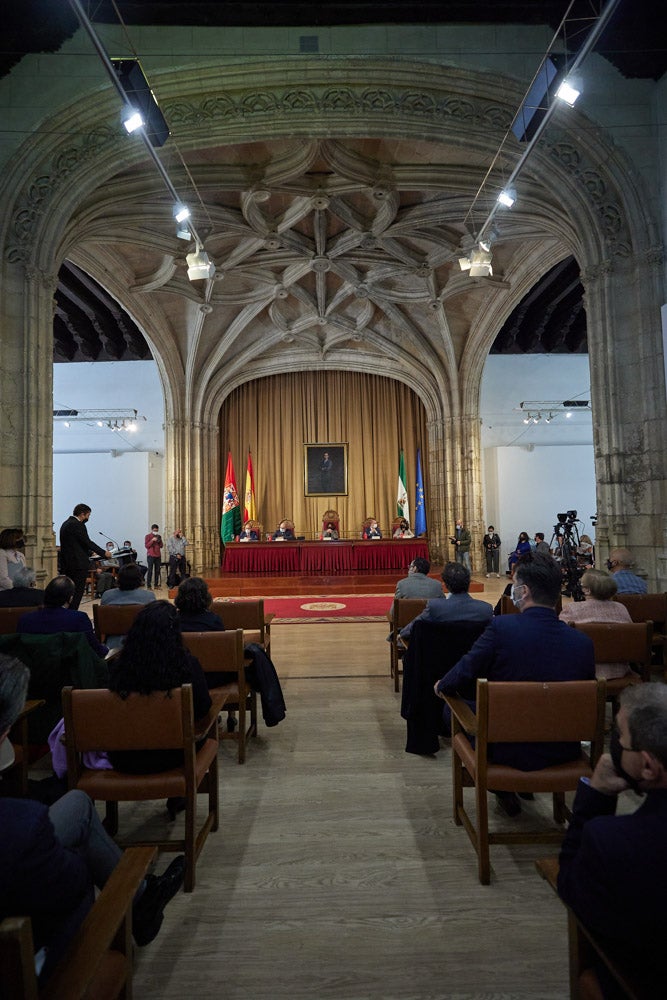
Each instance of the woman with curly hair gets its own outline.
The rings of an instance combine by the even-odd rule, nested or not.
[[[212,704],[203,670],[199,662],[183,645],[178,610],[167,600],[159,600],[147,605],[138,615],[128,633],[125,644],[117,657],[109,662],[110,670],[109,688],[125,699],[132,693],[149,694],[156,691],[168,692],[187,683],[192,684],[194,713],[195,719],[205,717]],[[182,752],[174,750],[145,750],[141,751],[111,751],[108,755],[113,767],[126,773],[143,774],[155,773],[177,767],[183,762]],[[180,804],[169,799],[167,807],[171,814],[177,811]]]

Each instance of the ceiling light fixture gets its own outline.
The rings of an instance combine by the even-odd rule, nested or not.
[[[185,204],[177,203],[174,207],[173,211],[174,217],[177,223],[181,223],[190,218],[191,213],[189,209]]]
[[[470,276],[475,277],[489,277],[493,275],[492,262],[492,255],[490,249],[490,241],[479,241],[475,247],[468,256],[459,258],[459,265],[462,271],[469,271]]]
[[[196,252],[186,255],[188,267],[187,273],[190,281],[195,281],[205,279],[212,279],[215,273],[215,266],[201,245],[197,245]]]
[[[582,84],[575,78],[569,77],[561,83],[556,92],[556,96],[571,107],[575,104],[582,92]]]
[[[140,112],[133,108],[129,107],[124,109],[122,116],[122,122],[128,134],[131,134],[144,126],[145,122]]]
[[[516,192],[514,188],[508,188],[502,190],[498,196],[497,200],[499,204],[510,209],[513,206],[516,200]]]

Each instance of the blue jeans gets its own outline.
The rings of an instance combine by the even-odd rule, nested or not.
[[[456,550],[456,562],[463,564],[471,573],[471,564],[470,555],[469,551],[461,551],[458,547]]]
[[[49,817],[54,827],[57,839],[64,847],[73,849],[87,862],[94,884],[99,888],[103,887],[122,856],[122,851],[107,833],[102,824],[93,802],[85,792],[78,790],[71,790],[49,807]]]

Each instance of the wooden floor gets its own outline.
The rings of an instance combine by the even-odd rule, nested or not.
[[[549,851],[542,845],[492,848],[492,885],[478,885],[474,853],[464,832],[452,823],[449,749],[431,759],[405,754],[405,727],[388,673],[389,648],[383,623],[280,625],[272,630],[272,655],[283,681],[288,714],[283,724],[269,730],[261,724],[259,736],[249,747],[246,765],[238,766],[230,743],[221,746],[221,829],[209,838],[200,859],[194,895],[179,894],[169,906],[157,941],[138,953],[135,981],[136,998],[254,1000],[435,1000],[439,998],[564,998],[568,995],[565,911],[534,870],[533,859]],[[149,827],[166,822],[160,806],[121,806],[121,820]],[[526,806],[520,824],[548,814],[544,795]],[[158,871],[168,863],[169,855],[161,856]],[[510,823],[494,814],[493,823]]]

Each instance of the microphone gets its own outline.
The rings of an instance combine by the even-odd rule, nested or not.
[[[109,536],[105,535],[102,531],[98,531],[99,534],[104,538],[113,543],[115,549],[119,548],[117,543],[114,539]]]

